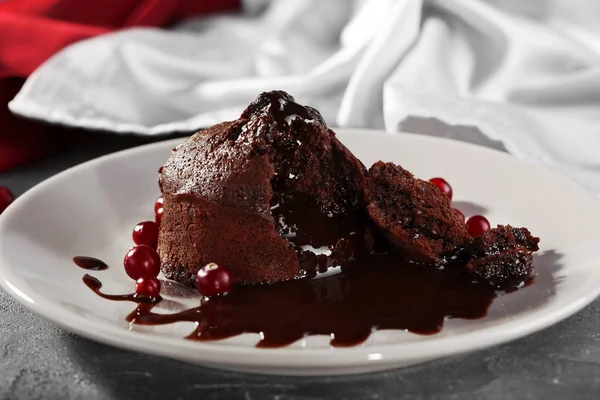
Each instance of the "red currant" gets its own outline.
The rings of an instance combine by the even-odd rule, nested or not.
[[[155,218],[156,222],[159,226],[161,223],[164,209],[163,208],[163,207],[161,207],[156,211]]]
[[[124,259],[124,268],[128,276],[135,280],[142,278],[154,278],[160,273],[160,259],[158,253],[151,247],[142,244],[131,248],[126,255]]]
[[[3,186],[0,186],[0,214],[13,202],[15,198],[12,192],[7,188]]]
[[[141,296],[153,298],[159,296],[160,292],[161,286],[160,280],[154,277],[148,278],[139,278],[136,282],[136,294]]]
[[[233,284],[233,280],[230,272],[226,268],[215,263],[209,263],[199,270],[195,278],[195,288],[204,296],[213,296],[223,294],[231,290]]]
[[[453,208],[453,209],[460,217],[463,222],[465,222],[465,217],[464,213],[462,213],[459,209]]]
[[[446,194],[449,199],[451,200],[453,196],[453,191],[451,187],[447,181],[442,178],[437,177],[429,180],[432,184],[433,184],[445,194]]]
[[[133,240],[138,246],[143,244],[151,247],[155,249],[157,246],[158,239],[159,227],[157,223],[153,221],[145,221],[137,224],[134,228],[132,236]]]
[[[158,209],[163,207],[163,198],[161,195],[156,201],[154,207],[155,215],[158,211]]]
[[[490,229],[490,224],[488,220],[483,216],[479,215],[475,215],[471,217],[466,221],[466,226],[469,234],[473,237],[478,236],[486,232]]]

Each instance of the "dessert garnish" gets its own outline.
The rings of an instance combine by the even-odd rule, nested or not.
[[[125,271],[129,277],[135,280],[142,278],[152,278],[157,277],[160,272],[160,259],[156,250],[146,245],[137,245],[131,248],[127,253],[124,259],[124,265]]]
[[[472,237],[476,237],[481,235],[489,230],[491,226],[488,220],[484,216],[478,215],[474,215],[469,218],[466,222],[466,226],[469,233]]]
[[[155,298],[160,295],[161,283],[157,278],[153,277],[146,278],[140,277],[136,282],[136,287],[135,291],[138,296],[142,296],[150,298]]]
[[[224,294],[230,291],[233,285],[233,279],[231,274],[226,268],[215,263],[210,263],[200,269],[196,275],[194,282],[194,285],[201,295],[206,296],[215,296]]]
[[[162,216],[164,211],[163,207],[159,207],[155,212],[155,222],[159,225],[161,224]]]
[[[154,210],[155,216],[159,211],[159,209],[163,208],[163,198],[161,195],[156,201],[154,206]]]
[[[448,182],[445,179],[438,177],[434,178],[432,178],[428,181],[430,182],[443,192],[451,201],[453,196],[453,192],[452,188]]]
[[[152,221],[145,221],[139,223],[135,226],[133,231],[132,238],[135,244],[140,245],[146,245],[154,249],[157,247],[159,230],[159,226],[156,222]]]
[[[0,214],[13,202],[15,198],[14,195],[11,190],[6,187],[2,186],[0,186]]]
[[[136,293],[127,295],[102,294],[100,280],[85,274],[86,285],[106,299],[138,301],[138,307],[126,318],[130,322],[149,326],[192,321],[196,329],[186,338],[196,340],[217,340],[245,333],[260,333],[259,347],[285,346],[308,335],[330,335],[332,346],[349,346],[364,342],[375,329],[400,329],[422,334],[437,333],[447,318],[482,318],[496,295],[534,282],[533,253],[539,249],[538,240],[526,229],[503,224],[491,229],[487,218],[478,214],[466,220],[462,212],[452,206],[453,187],[442,177],[420,180],[399,165],[378,161],[368,169],[336,138],[315,109],[298,104],[285,92],[275,91],[261,94],[235,121],[221,123],[199,132],[174,149],[167,163],[159,169],[159,186],[163,195],[154,204],[155,221],[138,223],[133,234],[134,245],[123,259],[126,273],[136,281]],[[157,277],[160,271],[169,279],[197,289],[202,299],[197,308],[169,314],[152,311],[160,301],[161,282]],[[95,270],[98,263],[79,256],[73,260],[83,268]]]

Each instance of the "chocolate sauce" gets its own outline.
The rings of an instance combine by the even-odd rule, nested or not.
[[[97,271],[104,270],[108,269],[108,265],[101,260],[92,257],[84,256],[77,256],[73,258],[73,262],[78,266],[84,269],[88,270]]]
[[[356,263],[365,249],[364,236],[365,217],[361,212],[347,213],[323,212],[319,206],[309,196],[296,194],[292,196],[281,192],[275,194],[271,202],[271,214],[275,221],[276,230],[291,243],[297,253],[301,268],[310,277],[315,275],[317,271],[322,271],[334,266],[345,266]]]
[[[285,126],[289,125],[294,118],[298,117],[307,120],[312,120],[313,118],[310,114],[307,108],[295,102],[287,93],[283,93],[280,91],[272,91],[264,94],[270,103],[270,112],[271,114],[279,125]]]
[[[432,334],[440,331],[446,318],[457,318],[474,319],[483,317],[496,295],[494,289],[487,284],[474,282],[466,275],[427,266],[412,264],[390,254],[370,255],[360,267],[345,268],[340,274],[319,279],[303,279],[271,285],[235,287],[228,295],[204,299],[199,307],[172,314],[159,314],[152,312],[152,304],[144,303],[133,295],[108,295],[100,292],[101,284],[96,278],[86,275],[84,281],[95,293],[109,300],[126,300],[141,303],[126,319],[131,322],[142,325],[161,325],[184,321],[196,322],[196,329],[186,338],[203,341],[222,339],[245,333],[260,333],[262,338],[257,344],[258,347],[278,347],[285,346],[308,335],[329,335],[333,346],[352,346],[363,342],[374,330],[385,329],[405,330],[421,334]]]
[[[323,212],[317,203],[306,195],[281,193],[276,192],[271,202],[271,214],[275,221],[276,229],[281,235],[292,243],[298,246],[308,245],[315,248],[325,247],[333,245],[341,238],[350,236],[359,232],[366,223],[364,215],[358,212],[353,215],[345,213]]]
[[[103,298],[108,300],[119,301],[130,301],[140,303],[157,303],[161,301],[161,297],[152,298],[140,296],[134,293],[133,294],[115,295],[106,294],[100,291],[102,284],[98,279],[88,274],[83,276],[82,281],[95,293],[99,296]]]

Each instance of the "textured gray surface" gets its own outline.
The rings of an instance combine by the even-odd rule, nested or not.
[[[0,290],[0,399],[189,399],[307,399],[566,399],[600,399],[600,299],[577,315],[547,330],[509,344],[478,352],[433,362],[424,365],[382,373],[338,378],[282,378],[238,374],[202,368],[162,358],[143,355],[101,345],[71,334],[34,315]],[[71,151],[53,156],[10,173],[0,174],[0,185],[8,185],[18,195],[40,181],[70,166],[106,153],[142,143],[133,138],[92,135],[90,139]]]

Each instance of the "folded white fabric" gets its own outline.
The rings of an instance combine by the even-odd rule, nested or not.
[[[247,1],[245,13],[185,21],[173,30],[139,29],[124,31],[77,43],[54,56],[33,74],[9,106],[17,114],[63,124],[121,132],[152,134],[192,130],[239,116],[242,109],[262,90],[286,89],[301,102],[317,107],[332,126],[381,128],[447,136],[482,144],[499,146],[520,157],[553,166],[600,196],[600,29],[600,3],[595,0],[486,0],[299,0],[293,1]]]

